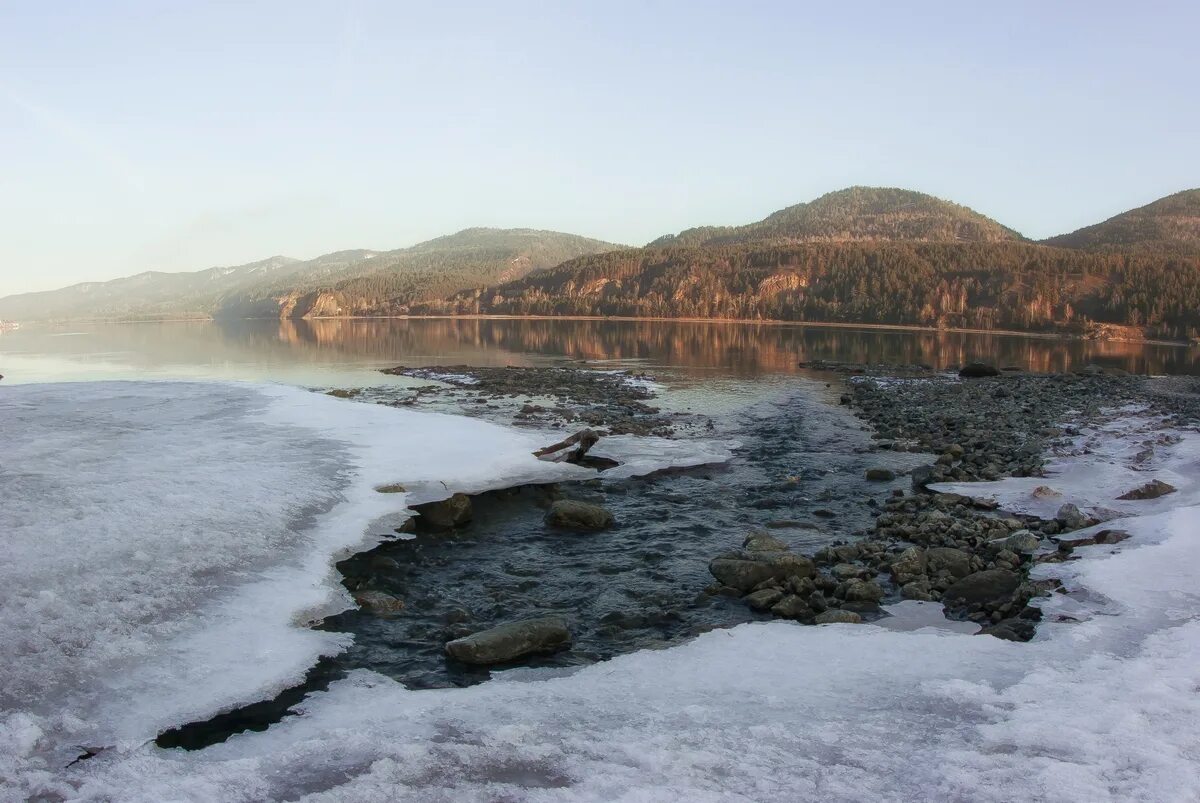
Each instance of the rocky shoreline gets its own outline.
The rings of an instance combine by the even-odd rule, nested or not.
[[[415,388],[411,394],[389,402],[401,406],[410,406],[434,400],[455,402],[469,415],[475,404],[509,419],[512,425],[556,428],[585,426],[602,428],[609,434],[673,436],[684,422],[682,415],[665,413],[649,403],[655,396],[651,377],[629,371],[608,371],[566,366],[534,367],[518,366],[488,367],[458,366],[395,367],[381,370],[383,374],[438,383]]]
[[[1119,528],[1105,529],[1088,541],[1058,537],[1100,522],[1065,504],[1053,519],[1007,515],[986,500],[933,491],[926,487],[937,482],[993,480],[1008,476],[1041,476],[1045,457],[1083,426],[1114,417],[1116,409],[1132,404],[1151,409],[1179,426],[1200,422],[1200,381],[1153,379],[1086,370],[1076,374],[1035,375],[1012,371],[968,371],[974,378],[934,374],[921,366],[902,366],[897,372],[878,367],[838,367],[854,375],[841,401],[872,427],[878,450],[914,451],[936,455],[934,462],[911,472],[911,491],[897,489],[882,506],[872,533],[819,550],[811,556],[794,555],[786,543],[765,533],[750,534],[739,549],[713,559],[709,569],[717,581],[708,593],[742,597],[751,608],[805,623],[856,622],[882,615],[880,604],[904,599],[942,602],[947,617],[979,623],[981,633],[1019,642],[1031,639],[1042,613],[1032,598],[1053,592],[1053,586],[1029,580],[1030,570],[1039,562],[1069,560],[1074,547],[1086,543],[1115,543],[1127,537]],[[1152,479],[1123,498],[1148,499],[1175,490],[1165,483]]]

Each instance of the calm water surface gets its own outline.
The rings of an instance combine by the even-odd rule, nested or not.
[[[205,378],[277,381],[314,386],[383,383],[376,369],[401,364],[537,365],[567,360],[612,361],[666,373],[683,381],[715,376],[746,378],[802,372],[797,362],[820,359],[853,362],[928,364],[940,369],[976,359],[1040,371],[1064,371],[1092,363],[1143,373],[1200,374],[1200,348],[1027,338],[1018,336],[841,329],[784,325],[642,321],[565,320],[340,319],[309,321],[259,321],[68,325],[0,333],[0,372],[8,382],[135,378]]]

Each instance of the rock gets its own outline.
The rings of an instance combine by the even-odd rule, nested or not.
[[[1127,539],[1131,536],[1127,531],[1110,529],[1106,529],[1100,531],[1089,537],[1069,540],[1069,542],[1063,542],[1058,545],[1060,550],[1066,549],[1069,550],[1073,547],[1095,545],[1108,545],[1115,544]]]
[[[404,493],[408,490],[402,484],[390,484],[378,487],[375,490],[380,493]]]
[[[935,547],[926,550],[926,556],[927,570],[930,575],[946,574],[955,579],[966,577],[971,571],[971,555],[964,550],[948,547]]]
[[[958,372],[959,376],[965,378],[978,378],[999,376],[1000,372],[995,366],[979,362],[965,364]]]
[[[460,662],[477,665],[487,665],[507,662],[526,655],[552,653],[568,645],[571,638],[565,619],[555,616],[548,616],[509,623],[448,642],[445,646],[446,654]]]
[[[717,558],[709,563],[710,571],[716,579],[724,585],[736,588],[744,592],[750,591],[763,582],[772,579],[786,581],[792,578],[801,578],[812,577],[816,572],[815,566],[810,559],[785,552],[767,553],[739,552]]]
[[[876,582],[863,580],[853,580],[847,584],[843,598],[850,602],[877,602],[884,597],[884,590]]]
[[[807,619],[813,615],[813,611],[801,597],[793,594],[785,597],[776,604],[770,609],[772,613],[783,618],[800,619]]]
[[[445,623],[450,624],[460,624],[471,621],[473,617],[470,612],[464,608],[457,607],[451,609],[444,613],[442,618]]]
[[[863,619],[859,614],[851,611],[841,610],[828,610],[817,615],[814,620],[816,624],[825,624],[846,623],[855,624],[862,623]]]
[[[415,506],[413,508],[420,517],[420,524],[430,529],[437,530],[448,530],[470,523],[472,516],[472,504],[470,499],[466,494],[457,493],[447,499]]]
[[[743,547],[748,550],[758,552],[785,551],[789,549],[788,545],[784,542],[766,533],[756,532],[747,536],[743,542]]]
[[[1077,506],[1070,503],[1061,506],[1056,514],[1055,519],[1065,531],[1081,529],[1090,526],[1093,522],[1079,510]]]
[[[815,613],[823,612],[829,608],[829,603],[821,592],[814,590],[807,598],[809,605]]]
[[[560,500],[553,502],[546,516],[546,523],[552,526],[568,529],[596,531],[606,529],[614,524],[613,514],[607,509],[597,505],[574,500]]]
[[[865,475],[865,479],[871,481],[889,481],[894,480],[896,476],[894,471],[886,468],[871,468],[866,470]]]
[[[1031,621],[1017,617],[1002,620],[993,625],[984,628],[976,635],[987,635],[1006,640],[1024,642],[1031,640],[1036,632],[1036,625]]]
[[[935,467],[927,465],[914,468],[911,473],[911,485],[914,490],[923,490],[927,484],[941,480],[937,473]]]
[[[924,601],[932,600],[930,582],[923,580],[918,580],[907,583],[901,588],[901,595],[905,599]]]
[[[918,547],[910,547],[902,552],[892,561],[891,570],[896,583],[900,585],[904,585],[925,576],[927,564],[925,550]]]
[[[356,397],[361,393],[361,389],[333,389],[327,392],[327,395],[342,399],[348,399]]]
[[[787,580],[786,587],[793,594],[803,597],[807,597],[815,592],[816,594],[816,585],[811,577],[792,577]]]
[[[1149,482],[1116,498],[1123,500],[1145,500],[1157,498],[1167,494],[1174,493],[1177,489],[1169,484],[1156,479]]]
[[[1111,544],[1115,544],[1130,538],[1130,534],[1127,531],[1107,529],[1096,533],[1093,539],[1095,544],[1106,545]]]
[[[994,543],[1017,554],[1031,554],[1037,551],[1041,544],[1041,539],[1026,528],[1015,532],[1011,535]]]
[[[1020,575],[1013,571],[1004,569],[990,569],[971,574],[949,586],[942,595],[946,605],[987,606],[1008,600],[1019,588],[1021,581]]]
[[[865,568],[857,564],[843,563],[839,563],[830,570],[832,575],[840,580],[844,580],[858,578],[866,576],[868,572]]]
[[[403,600],[387,593],[375,590],[361,590],[354,593],[353,597],[361,609],[377,615],[394,614],[404,610],[405,604]]]
[[[784,598],[783,592],[775,588],[766,588],[746,595],[745,600],[752,609],[759,610],[765,610],[770,609],[777,603]]]

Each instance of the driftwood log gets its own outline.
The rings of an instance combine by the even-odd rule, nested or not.
[[[598,441],[600,437],[596,432],[590,429],[584,429],[559,442],[535,451],[533,454],[540,459],[557,462],[581,463],[586,454]]]

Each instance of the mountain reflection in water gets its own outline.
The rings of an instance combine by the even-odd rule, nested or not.
[[[1179,346],[1053,339],[994,334],[899,331],[747,323],[552,319],[322,319],[116,324],[68,324],[55,327],[33,327],[0,335],[0,371],[12,381],[67,379],[145,375],[283,380],[316,385],[350,381],[367,382],[377,368],[399,364],[531,365],[566,360],[637,362],[650,370],[669,367],[678,375],[743,377],[796,372],[800,361],[825,360],[862,363],[925,364],[941,369],[976,360],[1044,372],[1073,370],[1092,363],[1140,373],[1200,374],[1200,349]]]

